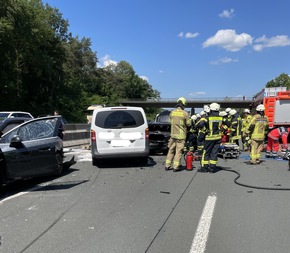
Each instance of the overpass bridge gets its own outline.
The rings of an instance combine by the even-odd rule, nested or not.
[[[241,108],[250,108],[255,104],[255,100],[251,97],[252,98],[244,97],[222,97],[224,98],[218,97],[212,98],[187,98],[187,103],[186,108],[203,108],[205,104],[206,106],[214,102],[219,103],[223,109],[230,107],[238,109]],[[148,98],[146,99],[128,99],[121,101],[121,105],[128,106],[135,106],[151,108],[174,108],[177,102],[177,98],[168,98],[170,99],[163,98],[159,99],[153,98]]]

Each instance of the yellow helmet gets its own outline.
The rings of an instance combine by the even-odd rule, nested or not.
[[[177,103],[181,103],[184,107],[186,104],[186,99],[184,97],[180,97],[179,99],[178,97]]]

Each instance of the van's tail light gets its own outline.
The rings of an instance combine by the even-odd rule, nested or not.
[[[146,128],[145,131],[145,138],[148,139],[149,139],[149,128]]]
[[[94,143],[96,142],[96,132],[95,131],[91,129],[91,142]]]

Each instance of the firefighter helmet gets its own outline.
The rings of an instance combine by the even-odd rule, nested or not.
[[[221,117],[227,116],[227,113],[224,111],[220,111],[219,114],[219,116],[223,116]]]
[[[247,113],[250,114],[250,110],[248,109],[244,109],[243,113]]]
[[[256,111],[259,111],[260,112],[265,110],[265,108],[263,104],[261,104],[256,107]]]
[[[202,116],[206,114],[204,111],[201,111],[200,114],[200,116]]]
[[[219,111],[220,109],[220,105],[216,103],[211,103],[209,107],[211,109],[209,110],[215,111]]]
[[[229,113],[231,109],[232,108],[227,108],[226,107],[225,112]]]
[[[196,115],[192,115],[191,118],[194,122],[197,118],[197,116]]]
[[[196,116],[198,118],[202,117],[201,116],[201,115],[197,113]]]
[[[208,105],[205,105],[204,107],[204,111],[207,113],[211,112],[210,111],[210,109]]]
[[[234,109],[233,109],[231,110],[230,110],[229,114],[233,116],[234,115],[238,112]]]
[[[184,107],[186,104],[186,99],[184,97],[180,97],[179,99],[178,97],[177,103],[181,103]]]

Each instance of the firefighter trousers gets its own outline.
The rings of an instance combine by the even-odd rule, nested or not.
[[[171,167],[173,161],[173,169],[177,169],[180,164],[181,166],[181,160],[185,143],[185,140],[170,138],[168,144],[168,151],[165,164],[166,167]]]
[[[218,159],[218,154],[221,142],[221,139],[217,139],[219,140],[205,140],[204,145],[203,159],[202,166],[206,166],[215,167],[217,163]]]
[[[252,139],[251,142],[251,151],[250,156],[252,164],[253,163],[258,163],[260,162],[261,154],[261,153],[263,149],[264,140],[256,140]]]

